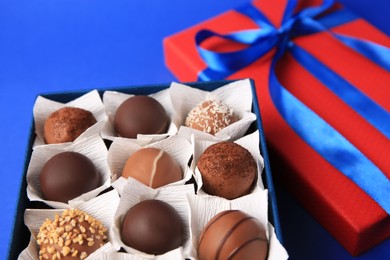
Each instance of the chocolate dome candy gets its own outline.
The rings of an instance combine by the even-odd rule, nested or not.
[[[49,159],[44,166],[40,174],[40,184],[42,195],[46,200],[57,201],[66,203],[72,199],[96,188],[100,185],[100,176],[91,160],[82,154],[75,152],[64,152],[56,155]]]
[[[63,212],[61,216],[57,215],[55,216],[54,220],[47,219],[42,225],[37,236],[37,242],[40,247],[39,254],[40,259],[84,259],[103,245],[107,239],[106,232],[107,230],[100,221],[82,211],[75,209],[68,209]]]
[[[184,225],[177,211],[171,205],[159,200],[146,200],[137,204],[128,210],[122,222],[121,231],[121,240],[128,246],[138,250],[149,254],[160,255],[177,248],[183,244],[184,240]]]
[[[71,142],[81,135],[84,131],[97,122],[92,113],[91,112],[80,108],[72,107],[64,107],[52,113],[46,120],[44,124],[44,139],[47,144],[53,144],[58,143]]]
[[[199,260],[214,260],[227,259],[234,260],[245,259],[262,260],[266,259],[268,252],[268,243],[265,230],[256,219],[248,215],[241,211],[235,210],[228,210],[220,213],[211,219],[201,233],[198,246],[198,256]]]
[[[114,120],[114,126],[116,131],[119,136],[129,138],[136,138],[138,134],[161,134],[166,132],[169,126],[170,120],[163,106],[156,100],[148,96],[133,96],[124,101],[117,109]]]
[[[167,153],[165,151],[155,148],[144,148],[139,150],[130,156],[126,162],[122,172],[122,176],[126,178],[130,177],[134,178],[148,186],[154,188],[156,188],[181,180],[183,177],[181,169],[177,162]]]
[[[249,193],[256,179],[257,173],[257,165],[254,159],[248,150],[237,144],[232,142],[221,142],[212,145],[207,148],[200,157],[197,163],[197,166],[202,176],[203,185],[202,188],[206,193],[226,198],[227,199],[234,199]]]
[[[214,100],[207,100],[194,107],[189,113],[185,121],[185,126],[205,132],[213,135],[234,122],[234,118],[232,110],[225,105],[221,102]]]

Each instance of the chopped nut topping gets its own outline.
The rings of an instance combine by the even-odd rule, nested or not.
[[[86,229],[82,226],[80,226],[80,231],[83,233],[87,232],[86,231]]]
[[[70,248],[68,246],[64,246],[61,251],[61,253],[65,256],[67,256],[70,252]]]
[[[65,231],[69,232],[70,231],[74,228],[70,225],[66,225],[65,227]]]
[[[90,247],[94,246],[97,241],[101,247],[107,238],[105,234],[107,230],[102,224],[101,222],[81,211],[76,209],[70,209],[64,211],[62,215],[56,215],[53,221],[46,219],[40,228],[40,230],[37,236],[37,242],[40,247],[39,256],[40,259],[60,259],[65,256],[71,255],[73,258],[78,256],[82,259],[87,257],[88,253],[84,251],[79,254],[79,251],[73,246],[77,245],[80,246],[84,245]],[[100,234],[94,237],[95,232],[96,233]]]
[[[86,252],[82,252],[80,255],[80,259],[85,259],[87,257],[87,253]]]

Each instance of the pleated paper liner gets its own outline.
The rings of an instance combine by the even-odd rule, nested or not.
[[[119,202],[119,197],[116,191],[112,190],[88,201],[77,201],[69,203],[69,208],[75,208],[85,212],[96,219],[102,222],[103,226],[107,228],[108,242],[87,257],[86,259],[100,259],[104,255],[103,253],[117,252],[119,248],[116,248],[112,245],[109,230],[113,226],[114,214]],[[18,258],[21,260],[39,260],[39,246],[36,240],[40,227],[47,218],[53,220],[56,214],[61,215],[64,209],[26,209],[24,216],[24,222],[30,231],[31,235],[30,242],[26,249],[22,251]]]
[[[234,140],[245,135],[250,126],[256,119],[256,115],[251,112],[252,106],[252,92],[250,82],[249,80],[240,80],[223,86],[213,91],[207,91],[190,87],[189,86],[177,83],[172,83],[170,87],[170,94],[174,111],[173,120],[174,124],[179,128],[179,135],[183,136],[189,140],[192,134],[196,136],[194,138],[220,140]],[[224,104],[232,110],[234,115],[238,120],[213,135],[194,129],[184,126],[186,118],[190,111],[200,103],[207,100],[218,100]]]
[[[39,177],[44,166],[47,161],[54,156],[60,153],[69,151],[81,153],[90,159],[96,168],[100,176],[101,185],[95,189],[81,195],[73,199],[75,201],[86,201],[97,196],[102,191],[110,187],[111,183],[110,176],[111,176],[110,169],[107,162],[107,156],[108,152],[106,146],[100,136],[96,135],[90,137],[68,145],[50,146],[38,146],[33,150],[27,173],[27,195],[30,201],[40,201],[54,208],[62,208],[60,209],[70,208],[70,202],[66,203],[55,201],[50,201],[45,199],[42,194],[40,184]]]
[[[108,163],[111,170],[113,183],[112,186],[121,194],[124,187],[127,181],[124,177],[121,177],[124,166],[128,158],[134,153],[144,148],[150,147],[157,148],[166,152],[179,164],[183,175],[183,179],[179,181],[167,185],[183,185],[192,178],[192,172],[189,168],[188,165],[193,153],[192,145],[185,139],[179,136],[172,136],[157,142],[143,146],[142,146],[135,140],[124,138],[116,138],[111,145],[108,154]]]
[[[162,187],[159,189],[153,189],[136,181],[136,180],[129,178],[123,190],[118,207],[115,213],[114,224],[110,230],[110,234],[113,240],[113,246],[123,248],[128,254],[135,255],[149,259],[157,259],[156,256],[144,253],[139,251],[124,244],[121,239],[120,231],[122,222],[125,215],[130,208],[142,201],[152,199],[160,200],[165,202],[172,206],[179,214],[183,223],[185,232],[185,241],[182,247],[172,250],[164,254],[167,258],[165,259],[184,259],[184,256],[189,253],[191,245],[191,241],[189,229],[189,208],[187,198],[187,194],[194,194],[194,189],[193,185],[167,186]],[[183,254],[178,253],[183,251]]]
[[[107,117],[104,106],[97,90],[93,90],[85,94],[78,98],[67,103],[62,103],[58,102],[45,98],[41,96],[38,96],[34,105],[33,111],[34,117],[36,138],[33,147],[42,146],[61,146],[62,144],[46,144],[44,140],[44,125],[47,118],[54,112],[62,108],[67,107],[75,107],[84,109],[91,112],[95,118],[97,122],[85,131],[75,140],[73,142],[77,142],[79,141],[100,133],[105,125],[107,121]],[[63,144],[70,145],[72,142],[68,142]]]
[[[128,94],[115,91],[105,91],[103,95],[103,102],[108,118],[107,124],[106,124],[101,133],[103,138],[113,141],[118,136],[115,130],[114,123],[115,114],[118,108],[123,102],[129,98],[135,96],[132,94]],[[177,132],[177,127],[173,124],[171,120],[167,133],[150,135],[138,134],[136,139],[140,145],[144,145],[158,141],[159,141],[169,136],[175,135]],[[170,98],[169,89],[166,89],[150,95],[149,96],[157,100],[164,108],[170,118],[172,118],[173,110]]]

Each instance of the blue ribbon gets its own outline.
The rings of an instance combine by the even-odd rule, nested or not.
[[[197,49],[208,66],[205,70],[201,71],[198,76],[198,80],[222,79],[243,68],[262,57],[276,47],[276,53],[273,57],[270,73],[269,86],[272,101],[279,112],[292,129],[308,144],[326,160],[342,173],[350,179],[374,199],[386,212],[390,215],[390,181],[381,170],[340,133],[294,96],[279,83],[275,71],[276,62],[283,56],[285,52],[289,52],[303,67],[319,80],[344,102],[352,108],[363,118],[380,132],[390,141],[390,113],[367,96],[352,84],[327,67],[309,53],[293,43],[291,39],[295,37],[325,31],[335,37],[346,45],[390,72],[390,49],[372,42],[334,33],[328,29],[350,21],[358,17],[344,9],[324,15],[333,5],[335,0],[324,0],[321,6],[310,7],[294,13],[297,4],[297,0],[289,0],[283,16],[281,27],[277,28],[256,8],[250,4],[236,10],[242,14],[247,16],[259,25],[259,29],[245,30],[224,35],[218,34],[208,30],[202,30],[197,33],[196,38]],[[217,37],[247,45],[247,47],[238,51],[220,53],[202,48],[201,43],[211,37]]]

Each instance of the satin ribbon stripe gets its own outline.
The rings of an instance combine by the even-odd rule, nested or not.
[[[375,200],[388,214],[390,211],[390,181],[381,171],[378,167],[374,164],[336,130],[300,101],[281,85],[277,79],[275,72],[275,63],[271,67],[270,77],[271,95],[275,105],[283,117],[299,136],[331,164],[361,188]]]
[[[362,116],[365,120],[369,122],[374,126],[390,140],[390,114],[384,109],[351,84],[347,81],[331,70],[324,65],[306,51],[292,43],[289,46],[289,53],[291,53],[295,59],[299,63],[308,71],[319,80],[341,99]]]
[[[289,92],[280,84],[275,73],[275,66],[279,59],[287,52],[291,53],[298,62],[324,85],[365,120],[390,140],[390,114],[353,85],[323,64],[309,53],[292,42],[292,38],[319,32],[327,32],[347,46],[387,70],[390,70],[390,49],[372,42],[334,33],[329,29],[356,19],[355,15],[343,9],[328,13],[329,9],[334,5],[334,0],[324,0],[320,6],[306,8],[295,13],[297,0],[291,0],[287,3],[280,28],[275,28],[261,11],[250,4],[237,10],[251,19],[259,25],[259,30],[234,32],[227,35],[221,35],[208,31],[199,31],[196,40],[197,46],[200,54],[208,66],[206,70],[199,72],[199,80],[219,79],[224,78],[245,67],[265,55],[273,48],[278,49],[273,59],[269,77],[269,89],[273,103],[286,122],[300,137],[326,160],[373,198],[386,212],[390,215],[390,181],[378,167],[335,129]],[[247,48],[237,52],[221,53],[203,49],[199,46],[210,37],[218,37],[247,44]]]

